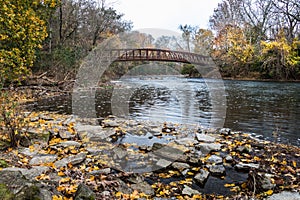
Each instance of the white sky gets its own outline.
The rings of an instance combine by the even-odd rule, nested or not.
[[[209,17],[213,14],[213,10],[218,6],[216,5],[222,1],[220,0],[114,0],[113,7],[120,13],[125,14],[124,19],[129,20],[133,22],[133,29],[152,28],[168,29],[169,30],[178,32],[180,30],[178,28],[180,24],[184,25],[186,24],[194,26],[198,26],[200,28],[208,28],[208,23]]]

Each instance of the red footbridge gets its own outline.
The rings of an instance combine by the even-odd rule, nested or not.
[[[205,56],[193,53],[177,51],[167,50],[163,49],[149,48],[140,48],[136,49],[111,49],[110,52],[110,58],[116,58],[113,60],[117,62],[134,61],[159,61],[172,62],[187,63],[199,65],[207,65],[212,63],[212,59],[208,56]]]

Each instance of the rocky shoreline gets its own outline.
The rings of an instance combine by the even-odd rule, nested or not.
[[[295,199],[299,198],[300,186],[300,148],[256,139],[250,135],[239,132],[233,132],[229,129],[217,129],[200,127],[195,125],[139,121],[117,118],[113,116],[103,119],[80,119],[73,116],[65,116],[52,113],[32,113],[28,116],[29,126],[24,132],[18,149],[10,149],[1,141],[0,178],[0,199],[77,199],[209,199],[255,199],[274,198],[283,191],[292,195]]]

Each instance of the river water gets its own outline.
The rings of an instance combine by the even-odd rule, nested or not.
[[[243,131],[268,140],[300,146],[300,83],[286,82],[237,81],[231,80],[206,80],[198,78],[191,78],[158,76],[156,77],[136,77],[124,78],[114,82],[115,88],[110,87],[106,90],[102,89],[96,92],[96,110],[99,116],[104,117],[111,114],[118,115],[123,115],[130,118],[140,120],[168,121],[176,123],[182,123],[199,124],[200,126],[209,127],[215,119],[220,122],[226,127],[236,131]],[[59,97],[40,101],[34,107],[41,110],[45,110],[58,111],[62,113],[71,114],[71,97]],[[213,106],[217,103],[213,99],[212,91],[218,93],[218,89],[222,95],[217,108]],[[215,88],[211,87],[215,81],[224,83],[224,88]]]

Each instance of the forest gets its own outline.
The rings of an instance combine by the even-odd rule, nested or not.
[[[80,1],[70,0],[48,0],[16,1],[2,0],[0,10],[0,57],[1,83],[25,83],[29,76],[44,75],[54,82],[74,79],[82,59],[96,46],[108,38],[119,33],[131,31],[134,25],[131,21],[124,20],[124,15],[113,8],[113,4],[103,1],[85,0]],[[209,28],[205,29],[190,25],[178,25],[182,35],[181,39],[165,36],[155,39],[150,35],[134,32],[135,37],[132,42],[139,44],[147,44],[147,47],[170,48],[211,56],[219,68],[223,78],[290,80],[300,80],[300,43],[299,39],[300,33],[300,2],[295,0],[223,0],[213,12],[209,21]],[[193,67],[185,66],[184,72],[188,73]]]

